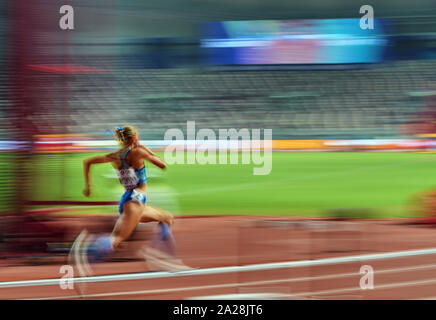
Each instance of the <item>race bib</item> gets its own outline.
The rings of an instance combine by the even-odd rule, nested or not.
[[[130,169],[122,169],[117,171],[117,172],[120,182],[125,188],[130,189],[136,187],[139,181],[138,177],[137,177],[133,168],[128,168]]]

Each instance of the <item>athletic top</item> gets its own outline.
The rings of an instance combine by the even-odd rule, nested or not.
[[[128,153],[132,150],[129,148],[125,153],[121,155],[122,165],[122,169],[116,170],[121,184],[128,190],[132,190],[141,185],[147,182],[146,170],[145,165],[141,170],[137,170],[128,163],[127,158]]]

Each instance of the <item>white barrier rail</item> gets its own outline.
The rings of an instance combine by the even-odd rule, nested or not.
[[[191,276],[195,276],[241,272],[263,271],[290,268],[308,267],[366,261],[381,260],[385,260],[397,258],[404,258],[416,256],[431,255],[436,254],[436,248],[427,248],[429,249],[410,250],[372,254],[358,255],[342,257],[327,258],[312,260],[306,260],[282,262],[246,265],[242,266],[234,266],[196,269],[168,272],[151,272],[122,274],[86,277],[81,277],[69,279],[75,283],[87,283],[134,280],[139,280],[163,278],[169,278]],[[31,286],[48,286],[59,285],[61,278],[55,278],[53,279],[29,280],[0,282],[0,288],[28,287]]]

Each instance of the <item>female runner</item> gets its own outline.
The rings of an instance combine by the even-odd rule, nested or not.
[[[90,170],[92,165],[110,162],[116,170],[120,181],[126,190],[121,199],[119,205],[119,211],[120,215],[114,227],[112,234],[97,237],[85,248],[85,258],[90,262],[95,262],[102,261],[115,250],[117,249],[122,242],[127,240],[140,222],[151,222],[155,221],[159,222],[159,239],[162,240],[168,253],[175,256],[175,243],[170,228],[173,223],[173,217],[169,212],[146,204],[147,178],[144,161],[148,161],[165,171],[166,167],[165,162],[147,147],[139,144],[139,136],[137,130],[132,126],[126,126],[124,127],[117,127],[115,131],[117,139],[120,143],[121,147],[118,151],[102,156],[93,157],[84,160],[85,187],[82,193],[88,198],[91,193],[91,189]]]

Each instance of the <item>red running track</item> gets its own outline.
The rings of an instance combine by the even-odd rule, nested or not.
[[[425,299],[436,298],[436,255],[429,255],[382,260],[360,261],[318,266],[206,275],[196,275],[166,278],[87,283],[83,296],[79,296],[76,290],[63,290],[58,286],[30,286],[14,288],[0,288],[0,299],[178,299],[205,298],[218,295],[239,295],[248,299],[271,297],[278,299]],[[428,227],[406,225],[404,220],[362,221],[346,222],[276,217],[214,217],[177,218],[174,230],[181,258],[188,265],[195,268],[205,268],[320,259],[331,257],[340,257],[432,248],[436,248],[436,230]],[[12,281],[60,278],[60,264],[47,266],[15,266],[5,267],[0,270],[0,281]],[[133,262],[106,262],[94,266],[95,275],[125,274],[148,271],[145,261]],[[361,290],[360,285],[362,275],[358,272],[363,265],[370,265],[374,271],[374,289]]]

